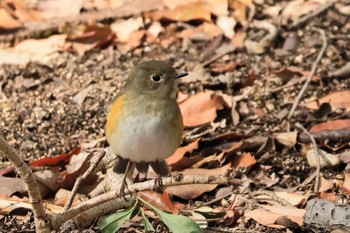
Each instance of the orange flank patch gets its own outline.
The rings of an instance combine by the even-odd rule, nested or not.
[[[111,138],[112,133],[120,119],[121,115],[121,109],[123,106],[125,102],[125,98],[124,96],[120,96],[114,101],[111,107],[108,117],[107,122],[105,127],[107,140],[110,141],[110,136]]]

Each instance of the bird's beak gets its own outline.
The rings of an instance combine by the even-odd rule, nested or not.
[[[178,79],[184,77],[188,75],[188,73],[184,72],[180,73],[178,73],[176,77]]]

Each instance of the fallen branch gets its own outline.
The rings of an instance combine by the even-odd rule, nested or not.
[[[120,197],[119,189],[116,191],[110,191],[99,196],[93,198],[85,202],[73,207],[65,212],[52,217],[51,224],[52,230],[57,230],[63,223],[92,208],[102,204],[106,202]],[[171,186],[175,186],[189,184],[213,184],[230,185],[234,185],[238,186],[240,184],[240,180],[238,179],[225,176],[215,176],[193,175],[189,175],[183,176],[180,174],[174,176],[163,178],[162,182],[164,187]],[[124,191],[127,199],[130,199],[130,194],[142,191],[151,190],[155,190],[155,184],[154,180],[150,180],[145,182],[140,183],[136,183],[128,186],[128,189]]]
[[[313,76],[315,75],[317,68],[318,65],[327,47],[327,40],[325,32],[323,29],[314,29],[320,34],[323,44],[322,42],[322,47],[314,63],[310,73],[305,82],[304,85],[298,95],[294,101],[292,108],[287,117],[288,120],[290,120],[292,116],[293,116],[296,109],[296,108],[301,100],[302,97],[305,92],[311,81]]]
[[[0,135],[0,150],[10,161],[15,167],[18,173],[25,183],[26,185],[30,203],[33,209],[36,228],[36,232],[42,233],[51,232],[49,229],[49,224],[48,217],[45,210],[43,205],[41,196],[34,174],[30,168],[23,160],[18,154],[14,148]]]
[[[318,152],[318,147],[314,138],[301,124],[297,123],[296,122],[295,127],[303,131],[310,139],[314,148],[314,149],[316,156],[317,165],[316,172],[316,179],[314,188],[314,192],[317,193],[318,193],[319,189],[320,175],[320,156]]]
[[[324,141],[343,143],[350,142],[350,127],[336,130],[325,130],[318,132],[311,132],[310,134],[314,137],[316,141],[321,142],[326,142]],[[311,141],[309,136],[305,133],[300,133],[298,136],[298,141],[304,143],[310,143]]]

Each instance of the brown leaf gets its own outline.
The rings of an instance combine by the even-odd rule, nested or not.
[[[13,29],[17,28],[21,26],[21,23],[19,22],[10,15],[5,9],[1,8],[0,9],[0,28],[7,29]]]
[[[215,189],[218,186],[215,184],[191,184],[189,185],[184,185],[168,187],[167,186],[166,190],[168,193],[182,198],[187,200],[195,198],[201,195],[206,192],[209,192]],[[223,175],[226,173],[230,166],[229,164],[226,165],[220,168],[212,169],[200,169],[202,168],[194,169],[189,169],[185,170],[181,173],[185,175],[204,175],[211,176]]]
[[[350,90],[345,90],[343,91],[334,92],[332,93],[327,95],[316,100],[305,103],[304,106],[311,109],[318,109],[321,104],[325,103],[329,103],[334,111],[335,109],[340,108],[346,108],[344,109],[350,108]]]
[[[191,28],[183,30],[177,35],[181,38],[188,38],[192,39],[194,37],[199,34],[203,34],[207,36],[210,40],[218,36],[223,34],[223,31],[218,27],[214,24],[206,22],[204,22],[204,23],[196,27]]]
[[[297,77],[301,76],[302,77],[306,77],[310,75],[310,71],[306,71],[298,67],[290,66],[288,66],[283,67],[281,69],[270,72],[274,74],[282,80],[284,84],[285,83],[289,81],[294,77],[297,76]],[[320,80],[320,76],[316,75],[315,74],[312,78],[313,82],[314,80],[315,82]]]
[[[154,21],[158,21],[162,19],[166,19],[175,21],[179,21],[183,22],[193,20],[201,20],[209,22],[211,22],[211,6],[207,2],[201,1],[197,1],[199,2],[194,2],[184,5],[179,5],[172,10],[166,9],[165,10],[148,13],[145,14],[146,17],[151,17]]]
[[[275,228],[284,228],[283,226],[275,224],[276,220],[280,217],[284,216],[295,222],[300,226],[304,225],[303,224],[303,218],[305,213],[305,209],[298,209],[294,207],[280,206],[263,206],[263,208],[256,209],[245,213],[246,221],[252,218],[259,223],[263,225]]]
[[[334,120],[321,123],[313,126],[310,130],[310,132],[317,133],[315,132],[320,132],[326,130],[337,130],[346,128],[350,128],[350,119],[343,119],[339,120]]]
[[[297,140],[297,131],[291,131],[293,132],[278,133],[276,136],[276,140],[283,145],[289,148],[293,147],[296,144]]]
[[[219,96],[215,95],[213,91],[204,91],[206,92],[201,92],[194,95],[190,97],[179,105],[183,116],[185,126],[195,126],[214,121],[217,115],[216,111],[223,108],[222,100]]]
[[[345,172],[344,175],[345,178],[343,184],[342,189],[348,193],[349,195],[350,193],[350,173]]]
[[[170,166],[175,164],[181,160],[187,152],[192,153],[193,150],[198,149],[199,138],[197,140],[183,147],[178,148],[173,155],[166,159],[167,164],[170,165]]]
[[[178,214],[179,211],[178,210],[174,205],[172,201],[170,200],[169,195],[166,191],[162,192],[162,194],[152,191],[143,191],[138,193],[141,197],[142,198],[153,205],[164,211],[173,213],[174,214]]]
[[[0,194],[2,195],[9,196],[7,197],[11,196],[16,193],[23,194],[27,191],[26,188],[26,186],[24,182],[21,178],[12,178],[0,176]]]
[[[237,168],[244,168],[248,169],[252,167],[256,162],[256,159],[249,153],[245,153],[245,152],[240,155],[238,155],[234,156],[233,160],[231,161],[232,167]]]
[[[237,64],[232,62],[230,63],[217,63],[213,65],[210,67],[212,72],[219,73],[224,73],[228,71],[233,71],[235,68]]]
[[[214,0],[216,1],[208,0],[201,0],[200,1],[208,3],[210,6],[211,11],[213,14],[218,16],[223,15],[227,15],[228,13],[228,5],[227,0]],[[188,0],[185,2],[182,0],[163,0],[164,5],[171,9],[173,9],[181,5],[185,5],[185,6],[190,3],[198,2],[199,0]]]
[[[59,166],[61,162],[62,163],[68,163],[71,156],[74,155],[81,153],[80,152],[80,148],[78,147],[79,148],[75,148],[68,153],[66,153],[59,155],[55,157],[44,157],[44,158],[33,161],[30,164],[30,166]]]

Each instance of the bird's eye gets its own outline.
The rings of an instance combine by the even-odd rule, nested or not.
[[[152,75],[151,76],[151,80],[157,83],[161,81],[162,79],[160,75],[154,74]]]

